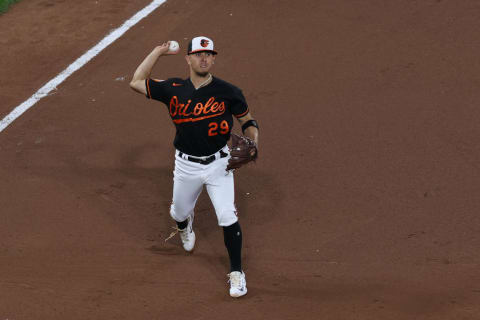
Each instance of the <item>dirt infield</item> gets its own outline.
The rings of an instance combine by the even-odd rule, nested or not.
[[[480,4],[475,1],[347,1],[259,1],[169,0],[0,133],[0,235],[0,320],[45,319],[480,319],[480,164],[480,66],[479,59]],[[192,256],[184,253],[178,241],[163,243],[172,225],[168,212],[171,196],[174,128],[163,105],[137,96],[127,85],[136,67],[157,43],[176,38],[183,48],[194,35],[212,36],[219,53],[213,74],[241,87],[260,126],[260,161],[236,173],[236,198],[244,235],[244,264],[249,292],[243,299],[233,300],[227,294],[228,263],[222,235],[207,195],[201,195],[196,212],[197,249]],[[124,1],[102,0],[77,1],[31,0],[19,2],[0,18],[0,119],[121,23],[148,4],[148,0]],[[183,56],[161,58],[153,72],[154,77],[188,76]]]

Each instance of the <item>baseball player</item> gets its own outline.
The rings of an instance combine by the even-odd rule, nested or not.
[[[204,185],[214,206],[219,226],[223,227],[224,241],[230,259],[229,292],[232,297],[240,297],[247,293],[246,281],[241,262],[242,234],[234,202],[234,182],[233,171],[230,162],[235,157],[231,156],[227,143],[230,138],[234,116],[239,122],[245,136],[255,147],[255,157],[258,140],[258,124],[253,118],[241,90],[235,86],[212,75],[210,71],[214,64],[217,53],[214,49],[214,42],[210,38],[199,36],[190,40],[185,58],[189,68],[190,75],[188,79],[172,78],[165,80],[150,79],[150,74],[158,59],[162,56],[176,55],[179,51],[178,47],[174,52],[170,47],[170,41],[154,48],[138,67],[130,84],[131,88],[137,92],[145,94],[147,98],[157,100],[164,103],[176,128],[176,135],[173,143],[176,150],[173,189],[173,199],[169,214],[176,222],[176,230],[171,236],[179,233],[184,249],[188,252],[193,251],[196,239],[193,227],[195,205]]]

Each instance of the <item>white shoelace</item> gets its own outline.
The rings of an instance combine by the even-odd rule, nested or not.
[[[170,234],[164,241],[166,242],[172,238],[178,233],[180,233],[180,238],[181,236],[182,241],[189,241],[189,237],[192,232],[192,230],[190,227],[190,232],[188,232],[188,229],[190,225],[186,225],[188,226],[184,229],[180,229],[176,226],[171,228],[175,230],[174,231],[170,233]]]
[[[166,242],[175,236],[180,230],[176,227],[171,227],[176,231],[171,232],[169,236],[164,240]]]
[[[177,227],[173,227],[171,228],[175,230],[174,231],[170,233],[170,234],[164,241],[166,242],[172,238],[178,233],[180,233],[180,236],[183,241],[188,241],[189,235],[192,233],[187,231],[188,227],[187,225],[187,228],[182,230]]]
[[[227,275],[229,278],[228,283],[229,281],[231,285],[238,288],[242,288],[243,287],[242,282],[242,278],[241,274],[237,274],[239,275],[235,274],[237,273],[233,274],[231,273]]]
[[[183,241],[185,242],[190,240],[189,237],[190,239],[191,232],[188,231],[188,226],[186,230],[179,230],[180,236],[182,240]]]

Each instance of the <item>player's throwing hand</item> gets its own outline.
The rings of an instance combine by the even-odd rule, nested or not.
[[[161,52],[161,55],[175,55],[179,53],[179,48],[178,43],[175,42],[177,41],[168,41],[157,47],[154,49],[157,50]]]

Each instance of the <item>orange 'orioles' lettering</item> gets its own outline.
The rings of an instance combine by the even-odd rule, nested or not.
[[[221,115],[225,112],[225,103],[216,101],[214,97],[209,98],[205,104],[198,102],[193,109],[193,111],[187,112],[191,102],[189,99],[186,104],[179,103],[178,96],[173,96],[170,101],[169,107],[169,111],[172,118],[176,116],[188,117],[192,115],[195,117],[187,118],[173,119],[174,123],[194,122],[213,117]]]

